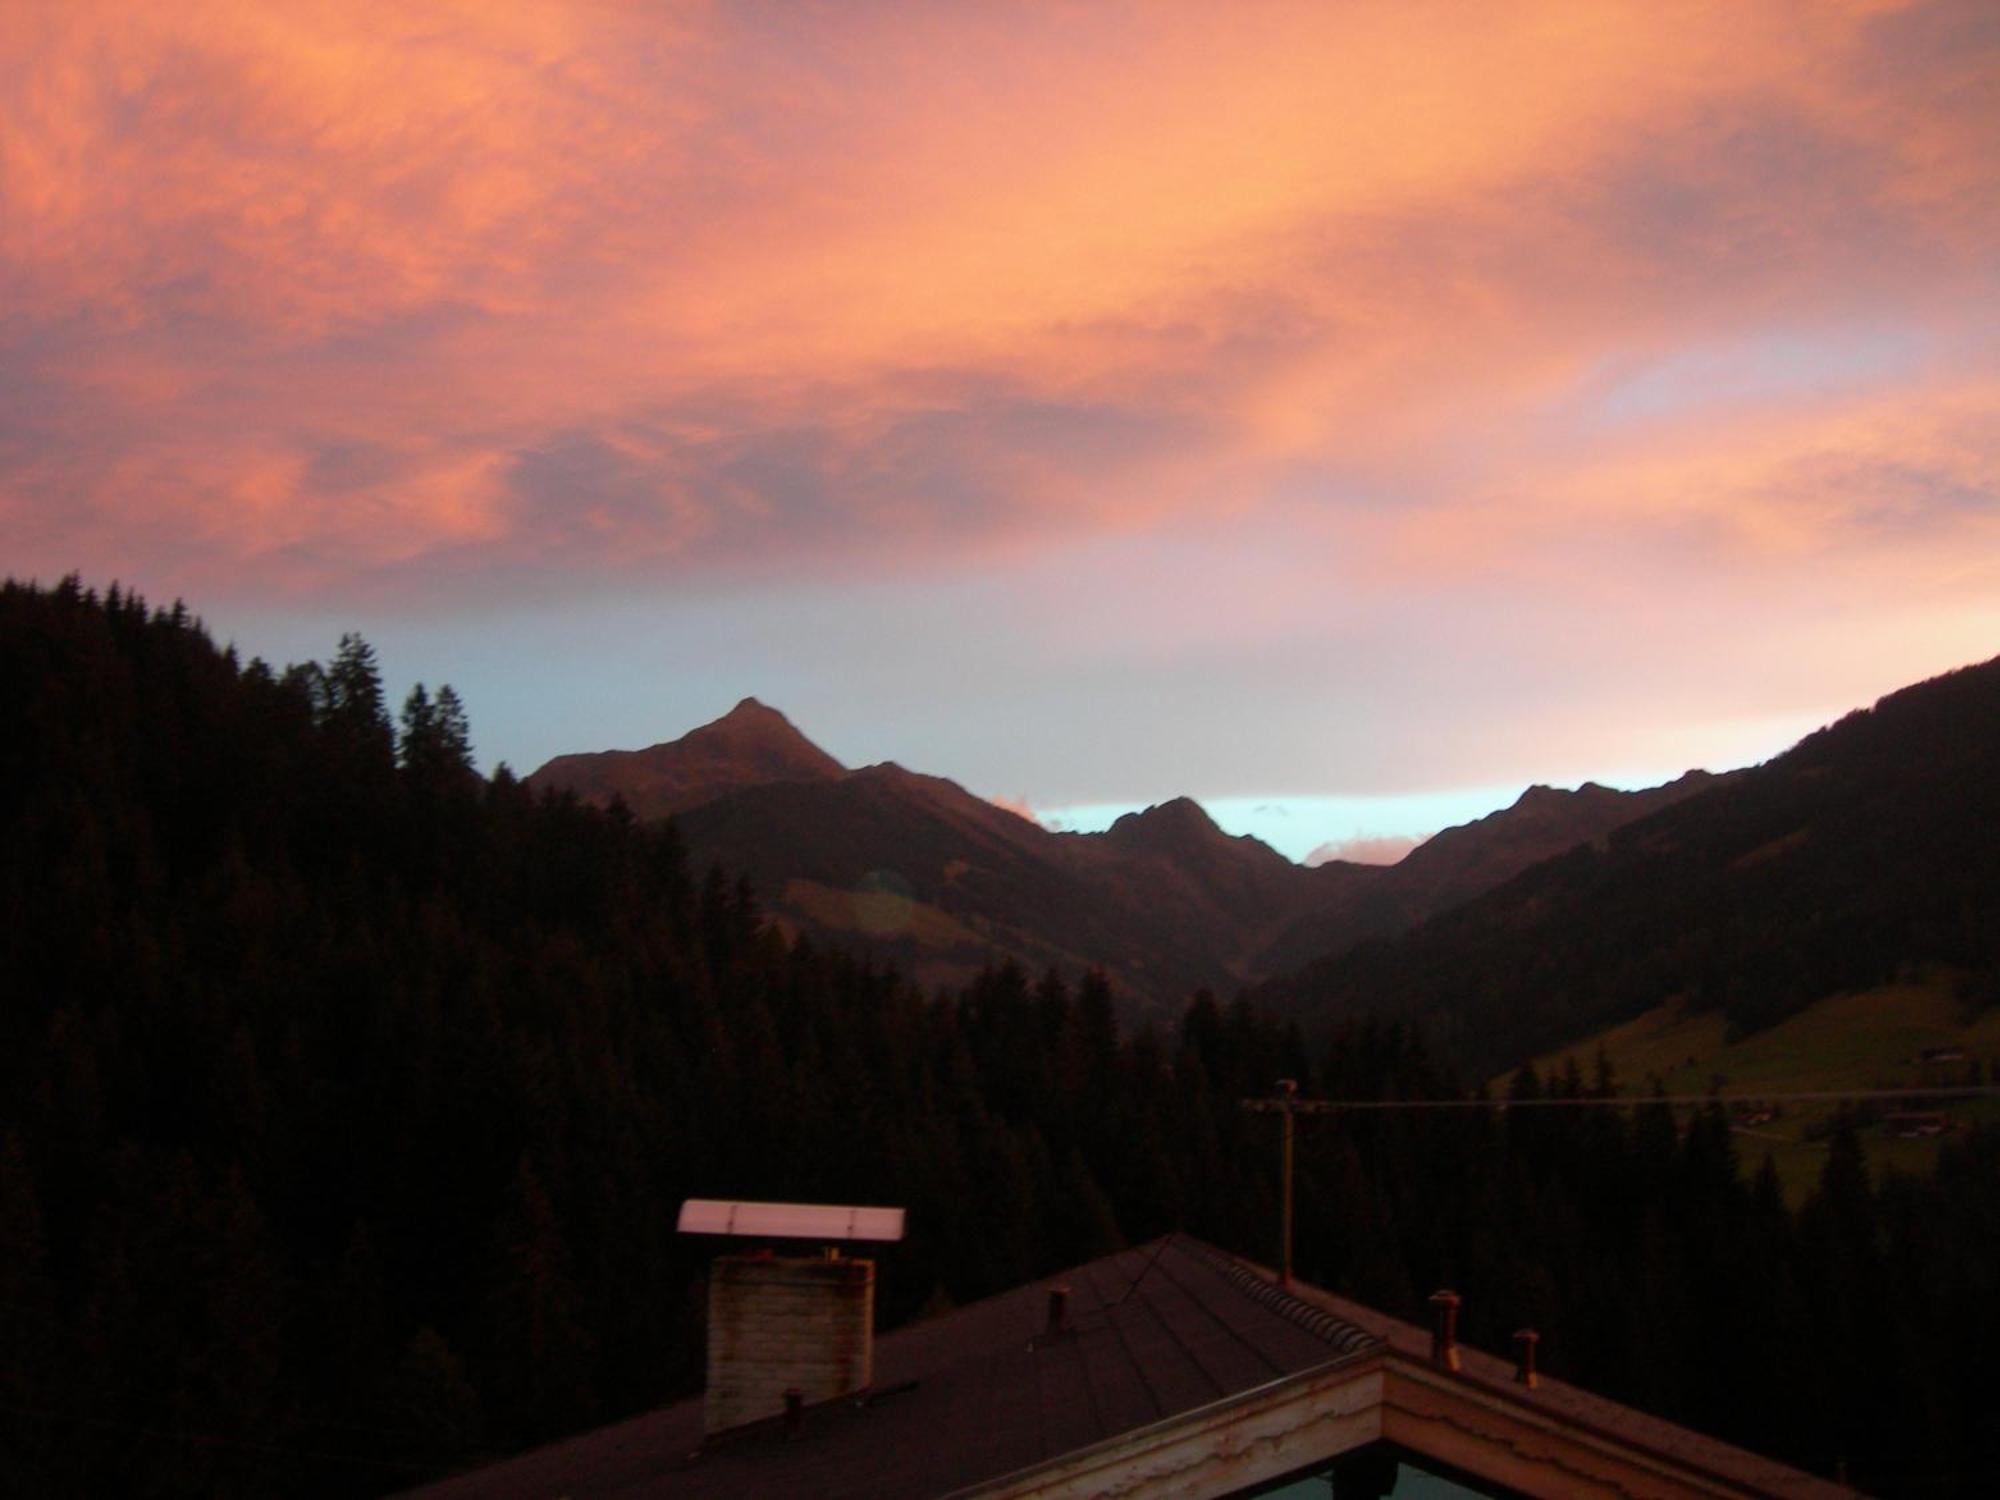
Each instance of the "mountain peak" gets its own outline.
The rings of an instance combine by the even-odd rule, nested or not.
[[[727,713],[689,733],[700,734],[710,731],[727,731],[780,737],[808,745],[812,744],[783,712],[753,696],[747,696],[738,701]]]
[[[1537,783],[1529,786],[1520,795],[1513,807],[1519,809],[1557,807],[1573,799],[1573,794],[1546,784]]]
[[[1221,859],[1228,862],[1248,862],[1254,866],[1270,865],[1289,866],[1290,861],[1252,835],[1233,836],[1224,831],[1196,800],[1181,795],[1139,811],[1121,815],[1102,836],[1110,845],[1134,853],[1166,856],[1177,861]]]
[[[531,784],[569,788],[588,801],[603,802],[620,795],[641,817],[661,817],[693,807],[739,788],[771,782],[826,780],[845,776],[845,768],[800,732],[782,712],[747,696],[725,715],[674,740],[642,750],[559,756],[533,774]]]
[[[1200,804],[1186,796],[1179,796],[1137,812],[1123,814],[1113,823],[1111,833],[1122,833],[1127,838],[1138,836],[1149,837],[1221,834],[1220,830]]]
[[[761,773],[756,779],[815,779],[843,774],[846,769],[799,731],[786,715],[753,697],[745,697],[723,716],[688,733],[672,745],[707,758],[724,760]]]

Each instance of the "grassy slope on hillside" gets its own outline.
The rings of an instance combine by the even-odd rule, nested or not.
[[[1726,1022],[1718,1012],[1687,1013],[1678,1002],[1663,1005],[1594,1037],[1536,1060],[1538,1072],[1560,1071],[1573,1057],[1589,1078],[1600,1045],[1627,1093],[1649,1093],[1655,1078],[1667,1094],[1695,1094],[1718,1090],[1728,1100],[1787,1092],[1921,1087],[1926,1081],[1919,1058],[1926,1048],[1960,1046],[1985,1069],[2000,1056],[2000,1010],[1989,1010],[1967,1024],[1948,977],[1940,976],[1829,997],[1773,1027],[1732,1043],[1726,1040]],[[1797,1203],[1816,1181],[1824,1155],[1823,1136],[1835,1104],[1796,1104],[1770,1124],[1738,1131],[1739,1150],[1746,1167],[1755,1168],[1766,1152],[1773,1155],[1790,1202]],[[1898,1140],[1877,1122],[1862,1134],[1871,1162],[1878,1171],[1888,1167],[1928,1172],[1935,1163],[1938,1140]],[[1957,1102],[1949,1108],[1954,1123],[2000,1116],[2000,1099]],[[1505,1077],[1495,1081],[1495,1093],[1505,1093]]]

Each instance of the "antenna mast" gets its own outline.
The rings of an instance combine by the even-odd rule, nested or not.
[[[1294,1159],[1295,1116],[1301,1113],[1316,1114],[1329,1112],[1338,1106],[1330,1101],[1297,1099],[1298,1082],[1287,1077],[1276,1081],[1277,1097],[1241,1100],[1241,1107],[1250,1112],[1265,1113],[1276,1112],[1282,1116],[1279,1285],[1289,1287],[1293,1278]]]

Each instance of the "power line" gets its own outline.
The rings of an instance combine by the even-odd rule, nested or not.
[[[1240,1104],[1248,1111],[1317,1114],[1347,1111],[1484,1109],[1502,1111],[1527,1108],[1605,1108],[1628,1109],[1657,1105],[1696,1107],[1711,1105],[1865,1101],[1876,1100],[1936,1100],[2000,1096],[2000,1085],[1923,1088],[1769,1092],[1734,1094],[1705,1094],[1511,1099],[1501,1098],[1361,1100],[1245,1099]]]

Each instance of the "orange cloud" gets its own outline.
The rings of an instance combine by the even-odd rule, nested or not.
[[[1989,10],[1975,4],[1415,4],[1384,9],[1249,4],[1022,10],[411,4],[239,3],[141,9],[84,3],[8,8],[0,23],[0,383],[28,394],[0,416],[0,513],[46,571],[84,564],[317,593],[410,575],[592,580],[761,567],[864,572],[1183,530],[1221,516],[1292,532],[1320,561],[1295,598],[1496,567],[1536,571],[1552,537],[1703,532],[1720,552],[1876,564],[1886,534],[1914,572],[1990,533],[2000,129],[1981,84],[1998,60]],[[1816,380],[1819,344],[1885,326],[1905,336],[1893,359]],[[1765,360],[1775,330],[1800,366],[1705,401],[1703,372]]]

